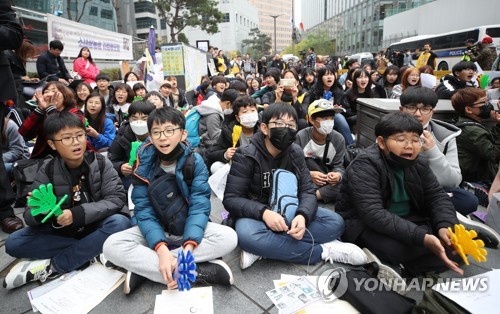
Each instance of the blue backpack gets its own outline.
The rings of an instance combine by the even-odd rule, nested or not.
[[[290,227],[292,221],[295,217],[299,203],[298,196],[298,180],[294,173],[283,169],[277,169],[272,176],[272,189],[269,202],[269,206],[271,210],[276,212],[282,216],[285,220],[286,224]]]
[[[201,116],[196,109],[197,108],[193,108],[187,113],[186,118],[186,130],[188,134],[187,139],[187,143],[188,141],[190,148],[195,148],[199,146],[200,142],[199,127],[199,123]]]

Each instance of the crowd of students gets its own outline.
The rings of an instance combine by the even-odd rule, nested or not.
[[[399,278],[449,269],[463,275],[457,256],[453,255],[448,228],[459,222],[476,229],[490,247],[498,247],[498,233],[481,223],[465,217],[477,211],[478,196],[460,187],[465,179],[479,192],[496,177],[500,152],[496,126],[490,128],[486,123],[500,121],[500,114],[494,113],[486,92],[473,86],[474,65],[464,61],[454,66],[451,76],[445,77],[435,91],[421,86],[420,75],[425,69],[387,65],[380,79],[370,69],[349,60],[349,71],[341,80],[332,64],[314,70],[309,68],[300,73],[271,65],[263,75],[237,58],[231,64],[220,50],[215,57],[218,70],[246,74],[246,79],[228,78],[222,74],[202,79],[191,100],[178,86],[175,77],[167,77],[157,91],[148,91],[134,72],[126,73],[124,82],[111,85],[107,74],[92,74],[90,49],[82,49],[78,66],[89,72],[73,91],[60,81],[47,83],[35,96],[37,106],[20,126],[17,139],[22,145],[9,145],[6,152],[22,147],[22,153],[26,156],[23,140],[36,139],[30,159],[54,157],[41,166],[32,189],[51,182],[57,199],[69,196],[62,206],[63,213],[42,224],[43,214],[34,216],[28,207],[23,216],[28,227],[13,232],[6,241],[6,253],[17,258],[26,258],[11,269],[4,280],[4,287],[12,289],[33,281],[43,281],[97,262],[109,267],[119,267],[128,271],[123,291],[128,294],[146,279],[166,284],[171,289],[176,288],[175,272],[178,253],[191,250],[198,265],[197,284],[231,285],[234,281],[231,270],[220,258],[239,246],[241,250],[241,268],[245,269],[262,258],[309,264],[325,261],[361,265],[374,261],[380,264],[381,275]],[[361,98],[400,98],[400,112],[384,115],[375,128],[376,143],[362,152],[347,166],[345,162],[346,151],[353,146],[357,112],[356,99]],[[291,217],[275,211],[269,199],[276,191],[278,169],[288,170],[295,178],[296,213]],[[219,171],[228,171],[222,204],[229,214],[222,225],[209,221],[211,189],[207,179]],[[455,126],[432,118],[439,96],[450,99],[459,116]],[[195,111],[199,117],[194,133],[187,132]],[[127,199],[127,189],[132,189],[133,215],[131,219]],[[325,203],[336,204],[335,210],[320,207]],[[136,154],[131,156],[135,142],[141,143]],[[10,142],[13,124],[6,123]],[[95,91],[86,83],[95,79]],[[189,138],[195,138],[199,144],[193,145]]]

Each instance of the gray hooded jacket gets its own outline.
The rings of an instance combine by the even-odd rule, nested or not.
[[[199,123],[198,129],[201,140],[200,141],[200,146],[207,147],[215,144],[221,132],[222,125],[224,117],[224,114],[221,107],[219,98],[215,95],[211,95],[208,99],[203,101],[196,109],[201,116]]]
[[[427,158],[430,166],[440,185],[446,188],[454,188],[458,187],[462,180],[461,172],[458,159],[458,153],[456,139],[461,132],[461,130],[457,127],[448,123],[437,120],[431,119],[427,128],[433,135],[436,143],[436,146],[429,150],[421,152],[421,156]]]

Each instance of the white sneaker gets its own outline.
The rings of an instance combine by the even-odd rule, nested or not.
[[[7,289],[11,289],[16,288],[30,282],[37,281],[43,282],[53,274],[50,267],[50,259],[45,259],[43,260],[38,260],[22,261],[15,265],[10,271],[5,278],[3,283],[3,287]]]
[[[370,262],[374,262],[378,264],[379,268],[378,275],[377,273],[377,278],[394,291],[402,295],[406,293],[406,282],[396,270],[391,267],[384,264],[380,261],[376,255],[366,248],[363,248],[363,250],[367,256]]]
[[[459,221],[466,229],[472,229],[476,231],[477,235],[477,239],[481,239],[484,243],[486,247],[495,249],[499,248],[500,240],[500,235],[493,229],[484,223],[478,222],[468,218],[457,212],[456,214]]]
[[[323,249],[322,258],[327,262],[333,263],[334,261],[353,265],[362,265],[368,263],[368,259],[366,255],[361,248],[354,244],[350,243],[344,243],[338,240],[334,240],[334,241],[322,244],[321,245]]]
[[[258,260],[259,260],[263,257],[258,256],[248,252],[241,250],[240,259],[240,268],[243,270],[249,267]]]

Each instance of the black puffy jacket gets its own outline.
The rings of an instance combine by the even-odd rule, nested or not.
[[[130,155],[131,146],[131,142],[137,141],[136,136],[133,132],[128,121],[125,121],[121,126],[112,144],[108,150],[108,158],[112,163],[114,168],[120,176],[124,176],[121,172],[121,167],[124,163],[128,163]]]
[[[405,187],[409,195],[412,206],[411,214],[407,217],[403,218],[388,211],[391,204],[393,177],[390,172],[384,156],[376,143],[365,150],[355,159],[350,164],[343,177],[342,198],[336,207],[336,211],[345,219],[346,229],[342,237],[346,241],[354,243],[364,229],[369,228],[409,245],[423,246],[423,240],[427,229],[418,226],[429,222],[436,233],[439,228],[451,227],[458,222],[455,210],[450,198],[439,184],[426,159],[418,158],[415,164],[404,170],[405,180]]]
[[[475,87],[471,82],[463,82],[453,75],[449,74],[440,79],[440,84],[437,86],[435,91],[439,99],[449,99],[460,89],[468,87]]]
[[[282,156],[287,154],[289,158],[286,169],[292,172],[297,176],[298,181],[298,185],[299,206],[297,210],[297,215],[303,215],[306,220],[306,224],[310,222],[314,219],[317,209],[316,189],[311,179],[309,170],[306,165],[304,155],[301,147],[296,144],[292,144],[289,149],[281,153],[278,157],[274,158],[267,150],[264,143],[265,136],[259,132],[252,137],[249,145],[238,148],[233,158],[231,169],[228,176],[224,195],[223,204],[226,210],[235,218],[251,218],[257,220],[262,220],[263,211],[268,207],[272,174],[274,170],[279,168]]]

